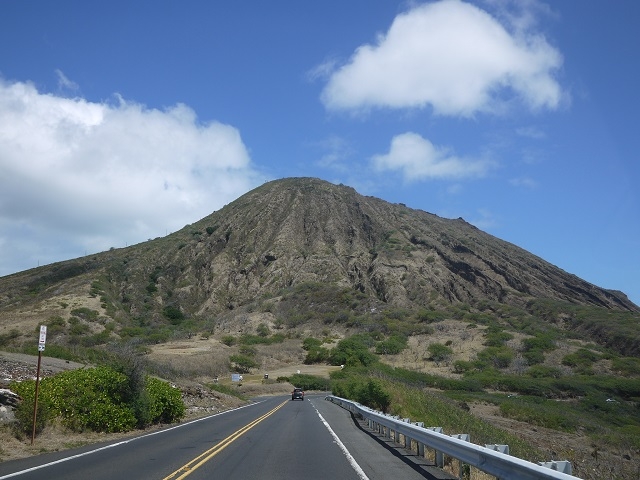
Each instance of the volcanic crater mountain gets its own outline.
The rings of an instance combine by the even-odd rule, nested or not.
[[[132,319],[147,325],[188,318],[213,318],[261,299],[278,297],[284,289],[307,284],[331,285],[352,290],[376,305],[389,305],[399,308],[441,308],[451,304],[489,302],[522,308],[531,300],[542,299],[634,312],[640,311],[623,293],[597,287],[512,244],[481,231],[461,218],[450,219],[357,193],[353,188],[311,178],[287,178],[266,183],[206,217],[170,235],[131,246],[37,268],[0,278],[0,313],[24,308],[30,303],[52,301],[70,292],[99,296],[109,316],[125,324]]]

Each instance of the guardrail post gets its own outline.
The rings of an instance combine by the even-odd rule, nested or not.
[[[494,444],[486,444],[485,447],[491,450],[500,452],[508,455],[510,454],[508,445]]]
[[[548,462],[539,462],[539,465],[558,471],[563,473],[572,474],[572,464],[568,461],[552,461]]]
[[[444,457],[443,453],[438,451],[434,449],[435,459],[434,457],[435,465],[436,467],[443,468],[444,466]],[[437,433],[442,433],[443,431],[442,427],[428,427],[425,429],[433,431]]]
[[[495,451],[509,455],[510,454],[509,447],[508,445],[502,444],[485,444],[485,448]],[[507,480],[509,479],[497,478],[495,479],[498,480]]]
[[[454,434],[449,436],[451,436],[451,437],[468,442],[470,442],[470,435],[468,434]],[[463,464],[462,460],[459,460],[459,476],[458,474],[459,479],[463,479]]]
[[[424,444],[419,441],[416,439],[417,448],[417,452],[420,457],[424,459]],[[422,422],[413,422],[413,425],[417,426],[421,428],[424,428],[424,423]]]

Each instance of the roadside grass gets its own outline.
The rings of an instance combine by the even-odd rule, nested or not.
[[[469,413],[462,402],[453,402],[443,394],[429,391],[409,385],[400,379],[393,379],[386,375],[382,376],[373,369],[355,369],[351,368],[332,375],[332,379],[337,382],[349,382],[356,383],[365,382],[374,378],[391,397],[389,413],[395,415],[415,421],[424,422],[425,427],[442,427],[446,434],[469,433],[472,442],[478,444],[508,444],[512,455],[532,461],[544,460],[544,455],[525,441]]]

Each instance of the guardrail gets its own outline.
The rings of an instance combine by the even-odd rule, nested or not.
[[[440,467],[444,465],[443,454],[459,460],[462,473],[462,464],[467,464],[499,479],[538,480],[555,479],[561,480],[580,479],[571,475],[571,464],[565,461],[551,462],[545,462],[540,465],[508,455],[508,446],[496,445],[480,446],[470,442],[467,435],[445,435],[440,428],[425,428],[420,424],[412,423],[407,419],[402,419],[386,415],[349,400],[329,395],[326,399],[341,406],[364,419],[372,429],[384,434],[388,437],[394,432],[394,440],[399,443],[401,434],[404,438],[405,447],[410,447],[413,440],[418,446],[418,454],[424,456],[424,448],[434,449],[436,453],[436,466]]]

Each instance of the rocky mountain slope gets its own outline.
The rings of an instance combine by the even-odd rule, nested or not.
[[[266,183],[199,221],[171,235],[125,248],[46,266],[0,278],[0,321],[7,336],[7,318],[19,319],[36,310],[47,316],[51,306],[73,304],[73,297],[93,298],[88,306],[123,325],[177,324],[186,319],[214,318],[262,298],[277,298],[285,288],[313,283],[350,289],[375,303],[402,308],[427,308],[436,310],[452,304],[490,302],[522,308],[533,299],[543,299],[631,312],[640,311],[623,293],[599,288],[516,246],[481,231],[460,218],[453,220],[359,194],[352,188],[310,178],[290,178]]]

